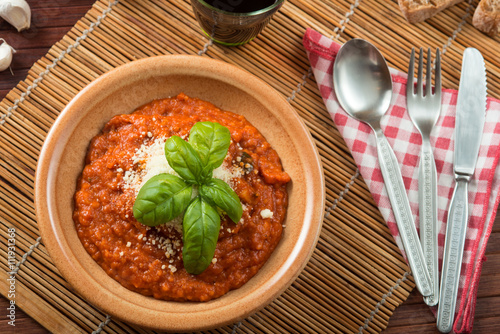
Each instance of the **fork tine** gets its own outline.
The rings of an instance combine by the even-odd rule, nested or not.
[[[419,63],[417,77],[417,89],[416,93],[418,96],[422,96],[423,92],[423,79],[422,81],[423,75],[423,50],[424,49],[420,48],[419,57]]]
[[[435,94],[439,94],[440,97],[442,88],[441,85],[441,55],[440,50],[438,47],[436,50],[436,54],[435,73]]]
[[[432,49],[428,48],[427,57],[426,77],[426,81],[425,96],[429,96],[432,95],[432,67],[431,54],[431,50]]]
[[[414,93],[414,66],[415,54],[415,50],[416,49],[412,48],[410,59],[408,72],[407,87],[407,91],[406,93],[407,97],[413,95]]]

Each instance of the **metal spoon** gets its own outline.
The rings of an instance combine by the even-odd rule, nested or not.
[[[388,109],[392,98],[392,80],[386,61],[375,46],[362,39],[353,39],[343,45],[337,54],[333,73],[334,89],[339,102],[343,109],[352,117],[369,125],[375,134],[379,162],[387,192],[392,206],[401,238],[417,288],[424,297],[432,294],[432,283],[425,262],[421,246],[397,160],[394,153],[380,127],[380,120]]]

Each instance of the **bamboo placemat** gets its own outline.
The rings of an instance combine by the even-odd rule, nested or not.
[[[18,84],[0,104],[0,202],[1,256],[7,260],[7,234],[10,227],[16,228],[15,253],[16,305],[52,332],[150,333],[150,331],[126,324],[99,311],[75,294],[54,267],[39,235],[34,208],[34,173],[39,153],[48,130],[64,107],[77,92],[100,75],[119,65],[144,57],[166,54],[196,54],[232,63],[260,77],[288,99],[312,133],[322,158],[327,186],[324,225],[316,250],[304,271],[289,289],[263,310],[243,321],[214,331],[225,333],[285,332],[372,333],[383,331],[396,307],[405,301],[414,286],[413,280],[341,137],[326,111],[310,69],[301,41],[306,28],[310,27],[341,42],[357,37],[368,39],[379,47],[391,66],[405,71],[411,46],[445,47],[443,87],[458,88],[461,55],[465,46],[474,46],[482,52],[487,64],[490,96],[500,98],[500,40],[489,38],[475,30],[470,24],[474,2],[461,4],[417,26],[408,25],[401,16],[396,1],[358,0],[321,1],[317,0],[288,0],[264,32],[254,41],[242,47],[228,48],[211,44],[198,28],[188,1],[99,0],[93,7],[60,42],[56,43],[31,69],[26,79]],[[1,261],[0,290],[5,297],[8,293],[8,261]]]

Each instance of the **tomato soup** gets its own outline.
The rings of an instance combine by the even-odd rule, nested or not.
[[[283,232],[283,225],[288,202],[286,185],[291,179],[283,170],[279,156],[258,130],[242,116],[228,111],[222,111],[210,103],[181,94],[174,98],[156,100],[138,109],[131,114],[115,116],[105,126],[100,134],[93,138],[88,149],[84,169],[79,179],[74,199],[75,208],[73,217],[78,235],[85,249],[107,274],[129,289],[155,298],[176,301],[207,301],[221,296],[233,289],[240,287],[259,271],[278,244]],[[152,175],[166,171],[165,158],[154,152],[162,152],[164,141],[174,135],[187,139],[194,124],[205,121],[216,122],[228,128],[231,134],[231,143],[223,165],[214,172],[214,177],[222,179],[230,185],[239,197],[243,208],[242,219],[236,224],[221,212],[221,226],[214,258],[206,270],[197,275],[187,273],[183,266],[182,253],[182,216],[162,225],[152,227],[141,224],[134,217],[132,210],[140,186]]]

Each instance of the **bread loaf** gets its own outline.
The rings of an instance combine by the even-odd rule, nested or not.
[[[500,33],[500,0],[481,0],[474,14],[472,22],[474,26],[479,30],[491,36],[493,36]]]
[[[439,12],[451,6],[463,1],[464,0],[398,0],[399,5],[401,10],[407,21],[414,24],[415,23],[421,22],[433,16]],[[499,1],[497,0],[491,0],[494,1]]]

